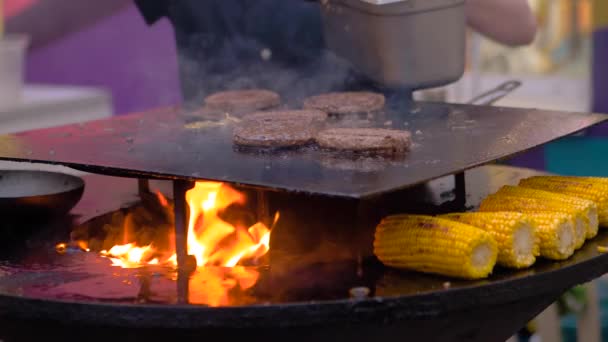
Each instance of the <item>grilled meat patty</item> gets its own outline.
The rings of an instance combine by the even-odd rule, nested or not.
[[[258,112],[244,116],[242,121],[235,129],[233,139],[234,143],[241,146],[260,147],[291,147],[304,145],[313,142],[314,137],[320,126],[325,120],[327,116],[324,112],[312,110],[291,110],[283,111]]]
[[[368,113],[378,111],[384,108],[385,102],[385,97],[381,94],[370,92],[335,92],[315,96],[305,99],[303,105],[304,109],[314,109],[323,111],[329,114],[351,114]]]
[[[249,90],[234,90],[215,93],[205,98],[204,102],[206,107],[210,110],[216,110],[228,112],[235,114],[241,114],[259,110],[270,109],[279,106],[281,101],[280,96],[276,93],[268,90],[260,89],[251,89]]]
[[[315,138],[316,142],[323,148],[345,151],[360,152],[373,152],[391,154],[395,154],[402,153],[408,150],[411,145],[411,134],[407,131],[377,128],[334,128],[324,130],[318,133]]]
[[[241,146],[260,147],[291,147],[305,145],[313,141],[315,131],[310,127],[302,126],[301,122],[287,121],[281,121],[269,123],[258,121],[251,121],[243,125],[241,125],[235,129],[233,139],[234,143]]]

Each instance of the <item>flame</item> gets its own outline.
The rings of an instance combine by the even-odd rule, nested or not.
[[[187,245],[189,254],[195,257],[198,267],[199,279],[203,279],[202,286],[198,292],[195,287],[190,299],[194,303],[204,303],[208,305],[226,305],[229,290],[237,287],[242,290],[250,289],[257,281],[259,274],[256,270],[241,266],[244,262],[255,265],[269,250],[269,245],[271,229],[279,219],[279,213],[275,214],[274,220],[270,228],[260,221],[249,227],[228,223],[220,217],[223,211],[232,205],[242,205],[247,200],[243,194],[221,182],[197,182],[194,188],[186,192],[186,200],[189,210],[188,234]],[[148,265],[164,265],[177,266],[177,259],[174,251],[160,251],[154,246],[162,244],[153,242],[144,246],[136,241],[136,222],[132,215],[127,215],[123,223],[122,244],[113,245],[110,249],[101,251],[100,255],[111,260],[113,266],[125,268],[136,268]],[[165,208],[169,208],[169,201],[162,193],[156,192],[157,201]],[[58,253],[66,250],[66,244],[57,244]],[[77,244],[83,250],[89,251],[88,246],[82,241]],[[204,266],[215,266],[205,269]]]
[[[160,191],[157,191],[156,194],[159,201],[162,206],[167,207],[169,206],[168,200],[166,198]]]
[[[203,304],[211,306],[225,306],[231,304],[231,299],[227,290],[237,288],[241,290],[247,290],[255,285],[259,277],[259,272],[249,267],[236,266],[231,268],[217,267],[208,267],[200,268],[190,281],[190,291],[189,302],[192,304]]]
[[[150,255],[154,250],[151,245],[143,247],[138,247],[131,243],[123,245],[114,245],[109,251],[103,250],[99,253],[103,256],[107,257],[111,260],[113,265],[128,268],[134,268],[142,266],[144,264],[158,264],[158,259],[152,259],[146,262],[146,256]]]

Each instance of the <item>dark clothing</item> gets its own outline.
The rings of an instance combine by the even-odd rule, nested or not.
[[[297,101],[305,96],[335,90],[351,90],[370,89],[371,85],[361,75],[356,75],[346,62],[340,60],[325,49],[319,3],[300,0],[134,0],[149,25],[166,16],[173,24],[177,43],[182,90],[185,101],[200,103],[203,97],[213,92],[230,89],[265,88],[279,92],[285,100]]]

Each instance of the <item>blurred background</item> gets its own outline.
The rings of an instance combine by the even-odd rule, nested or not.
[[[0,67],[0,134],[89,120],[139,111],[179,103],[180,99],[176,54],[172,27],[164,20],[149,28],[132,3],[127,3],[106,16],[82,23],[77,30],[53,37],[42,44],[32,44],[31,38],[6,34],[0,46],[0,59],[15,59],[11,67]],[[513,49],[496,44],[473,33],[468,34],[467,71],[461,80],[444,88],[416,94],[420,98],[426,98],[439,92],[443,101],[464,102],[478,94],[506,80],[515,79],[523,82],[523,86],[496,105],[584,112],[608,112],[608,0],[530,0],[538,19],[540,31],[534,43],[528,47]],[[576,289],[563,301],[568,305],[553,306],[545,315],[530,325],[530,332],[544,332],[531,337],[553,342],[578,340],[587,342],[608,341],[608,287],[601,278],[593,284]],[[608,176],[608,126],[603,126],[551,143],[505,162],[510,164],[566,174]],[[25,14],[43,0],[0,0],[1,19],[5,22]],[[2,84],[11,77],[24,81],[17,95],[10,95],[10,85]],[[24,72],[14,76],[15,70]]]

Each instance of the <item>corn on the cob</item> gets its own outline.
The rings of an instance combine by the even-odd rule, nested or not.
[[[536,240],[535,223],[523,214],[514,212],[472,212],[470,213],[456,213],[438,216],[438,217],[456,221],[478,227],[491,234],[498,244],[498,253],[497,262],[500,266],[515,268],[525,268],[531,266],[535,261],[538,254],[538,245]]]
[[[583,180],[589,182],[608,184],[608,177],[592,177],[572,176],[550,176],[557,179],[566,179]]]
[[[467,279],[477,279],[487,277],[492,271],[496,263],[497,255],[497,244],[490,234],[482,230],[469,225],[453,221],[429,216],[411,215],[396,215],[385,218],[378,226],[375,234],[374,251],[379,260],[388,266]]]
[[[536,224],[536,229],[537,235],[540,241],[540,255],[545,258],[555,260],[563,260],[569,258],[575,252],[575,230],[569,215],[561,213],[545,212],[539,212],[535,213],[526,213],[525,215],[532,219]]]
[[[587,230],[585,222],[585,217],[583,212],[572,205],[568,205],[562,202],[543,199],[504,195],[493,194],[486,197],[482,202],[480,206],[480,211],[513,211],[523,213],[550,212],[568,214],[574,228],[575,249],[582,247],[586,239]]]
[[[551,192],[559,193],[586,199],[595,202],[598,209],[599,225],[608,227],[608,182],[605,180],[600,180],[587,177],[571,177],[549,176],[534,176],[520,181],[519,185],[525,187],[534,188]]]
[[[550,201],[559,201],[579,209],[583,211],[585,219],[586,231],[586,238],[589,239],[593,238],[597,235],[599,226],[597,205],[592,201],[585,199],[568,195],[541,190],[537,189],[518,186],[508,186],[504,186],[494,194],[496,195],[518,196],[520,197],[535,198]]]

